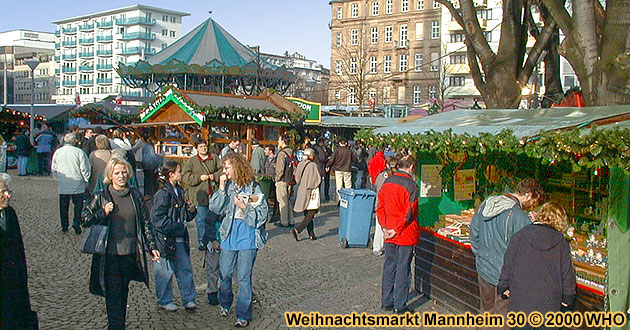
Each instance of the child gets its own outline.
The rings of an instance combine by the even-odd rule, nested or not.
[[[496,292],[505,299],[509,298],[508,311],[531,313],[536,310],[544,315],[547,312],[556,312],[573,305],[576,293],[576,285],[574,269],[570,254],[570,248],[569,244],[561,232],[567,227],[568,217],[566,210],[561,206],[552,202],[543,205],[532,224],[525,227],[515,234],[510,241],[504,258],[504,262]]]

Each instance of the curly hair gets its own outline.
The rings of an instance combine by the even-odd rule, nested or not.
[[[544,204],[538,212],[536,220],[541,223],[547,224],[551,226],[558,231],[561,232],[567,227],[569,218],[567,212],[564,207],[554,202],[549,202]]]
[[[541,200],[545,198],[545,192],[542,186],[538,180],[531,178],[526,178],[519,182],[515,190],[516,193],[524,195],[531,193],[533,199]]]
[[[243,187],[251,182],[255,179],[252,169],[250,165],[242,155],[235,153],[230,153],[223,158],[223,165],[225,168],[225,164],[229,162],[234,170],[234,176],[231,178],[238,187]]]

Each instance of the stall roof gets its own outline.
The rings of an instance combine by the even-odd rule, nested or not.
[[[398,123],[398,118],[369,117],[350,117],[342,116],[321,116],[321,123],[317,123],[307,124],[310,125],[324,127],[337,127],[360,128],[369,128],[384,127],[394,125]]]
[[[609,106],[574,108],[522,109],[495,109],[473,110],[455,110],[430,116],[401,124],[397,123],[376,129],[373,133],[380,134],[402,134],[406,133],[417,134],[423,134],[432,130],[439,132],[451,129],[454,134],[464,134],[477,135],[481,133],[497,134],[506,129],[511,129],[516,137],[526,137],[538,135],[540,131],[544,131],[583,126],[605,119],[630,114],[630,107],[626,105],[618,105],[616,106]]]
[[[237,108],[256,110],[266,109],[281,110],[266,99],[259,97],[229,95],[223,94],[215,94],[199,92],[185,91],[181,92],[198,105],[200,106],[225,107],[233,106]]]
[[[35,104],[33,109],[36,116],[45,116],[48,121],[70,110],[76,106],[73,104]],[[19,111],[25,113],[30,113],[30,104],[8,104],[1,107]]]

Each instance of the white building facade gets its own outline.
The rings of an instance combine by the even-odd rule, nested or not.
[[[54,98],[57,103],[75,103],[78,95],[82,103],[97,102],[112,94],[126,96],[141,96],[142,89],[132,89],[125,86],[115,70],[119,64],[130,64],[149,58],[181,37],[182,18],[190,14],[181,12],[140,5],[125,7],[56,21],[52,23],[57,24],[55,50],[57,92]]]

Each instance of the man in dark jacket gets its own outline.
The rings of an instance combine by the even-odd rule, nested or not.
[[[26,128],[21,134],[17,136],[15,140],[16,148],[16,154],[18,158],[18,162],[17,166],[18,170],[18,176],[27,176],[27,165],[29,160],[29,156],[32,148],[29,138],[29,132]]]
[[[411,274],[410,266],[413,249],[419,239],[418,210],[418,187],[412,176],[416,167],[416,160],[411,156],[401,159],[399,166],[399,170],[385,180],[378,194],[377,218],[383,230],[385,242],[385,258],[382,279],[382,309],[388,311],[393,309],[395,313],[402,314],[409,311],[407,303]]]
[[[326,145],[326,138],[322,137],[317,139],[317,143],[311,148],[316,152],[315,158],[315,162],[318,166],[320,174],[322,178],[322,183],[320,186],[320,195],[324,197],[322,198],[326,201],[330,200],[329,193],[330,179],[330,175],[326,173],[326,165],[331,154],[328,149]]]
[[[471,222],[471,240],[472,250],[476,258],[476,269],[478,273],[478,281],[480,292],[481,312],[506,315],[508,303],[497,294],[496,288],[501,270],[506,249],[510,240],[515,233],[532,222],[529,216],[525,213],[524,209],[529,209],[538,203],[544,196],[544,190],[538,181],[534,179],[524,179],[518,184],[514,193],[489,197],[480,205]]]
[[[280,226],[286,227],[293,226],[293,211],[289,204],[290,194],[290,183],[293,179],[293,172],[292,165],[290,161],[293,155],[293,151],[288,145],[290,138],[287,134],[280,136],[278,140],[278,147],[279,151],[276,156],[276,171],[275,178],[276,194],[280,215]]]
[[[82,143],[81,147],[85,152],[88,156],[94,151],[97,150],[95,140],[98,135],[102,135],[103,134],[103,130],[101,126],[97,126],[93,129],[86,129],[85,136],[88,139]],[[107,150],[111,149],[111,147],[109,143],[107,145]]]
[[[0,289],[0,300],[1,308],[0,329],[38,329],[37,314],[31,310],[28,287],[27,267],[23,240],[17,216],[14,209],[9,205],[11,194],[9,187],[11,176],[5,173],[0,173]]]
[[[39,175],[51,175],[50,164],[50,157],[57,143],[57,139],[47,125],[43,124],[39,133],[35,140],[37,147],[38,159]]]
[[[348,146],[348,141],[344,138],[339,139],[339,145],[332,154],[326,165],[326,173],[331,170],[335,171],[335,177],[337,201],[340,200],[339,190],[343,188],[352,189],[352,182],[351,167],[353,162],[357,162],[358,160],[355,154]]]

